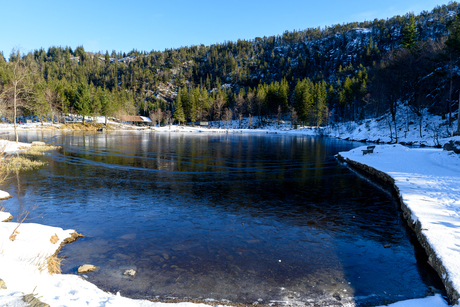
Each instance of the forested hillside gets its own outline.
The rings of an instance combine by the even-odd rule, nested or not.
[[[166,120],[181,122],[203,120],[236,119],[249,116],[264,119],[283,119],[319,126],[327,123],[377,117],[389,111],[394,120],[400,104],[405,102],[418,117],[427,110],[433,113],[450,115],[456,109],[460,86],[459,74],[460,36],[459,3],[452,2],[447,5],[437,7],[430,12],[425,11],[416,16],[410,13],[390,19],[351,23],[323,28],[312,28],[301,31],[287,31],[281,35],[230,42],[208,46],[193,46],[149,52],[133,50],[127,54],[115,51],[96,53],[85,51],[83,47],[52,47],[47,50],[40,49],[24,54],[14,49],[7,59],[0,54],[0,110],[2,119],[13,120],[15,108],[19,115],[34,115],[47,120],[59,120],[59,114],[65,113],[112,116],[138,114],[148,116],[162,124]]]

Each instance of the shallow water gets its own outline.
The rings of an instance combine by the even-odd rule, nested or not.
[[[86,278],[105,290],[136,298],[211,299],[244,303],[342,306],[348,303],[364,306],[424,296],[433,287],[440,289],[440,282],[426,264],[426,260],[405,226],[394,198],[337,162],[334,157],[337,152],[352,149],[360,144],[327,138],[273,135],[151,133],[119,132],[108,134],[59,133],[49,132],[21,132],[20,141],[42,140],[64,146],[61,150],[52,152],[41,158],[50,164],[38,171],[13,174],[2,187],[15,197],[3,203],[13,215],[38,205],[31,215],[31,221],[76,230],[87,236],[62,249],[64,273],[75,274],[79,265],[90,263],[99,267],[98,271],[86,274]],[[127,269],[135,269],[137,273],[134,278],[122,274]]]

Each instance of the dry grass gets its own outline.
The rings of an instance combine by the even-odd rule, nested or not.
[[[61,274],[62,270],[61,269],[61,264],[63,260],[63,258],[60,258],[55,255],[53,255],[46,258],[46,262],[49,274],[53,275],[54,274]]]
[[[7,177],[9,172],[8,173],[8,168],[4,158],[1,158],[3,156],[4,156],[7,145],[7,142],[4,143],[4,144],[0,146],[0,178],[0,183],[4,181]]]
[[[9,172],[14,171],[27,171],[34,170],[46,165],[46,162],[41,161],[36,158],[39,156],[43,156],[46,151],[56,150],[62,148],[59,146],[48,145],[44,146],[32,146],[26,150],[20,152],[14,155],[6,155],[6,157],[0,165],[0,183],[2,174],[6,177]]]
[[[32,265],[36,266],[37,267],[39,272],[41,273],[46,271],[51,275],[55,274],[59,274],[62,272],[61,268],[61,264],[64,258],[60,258],[55,255],[47,256],[47,257],[43,255],[39,254],[34,258],[29,260],[28,262]]]
[[[71,124],[60,124],[60,129],[72,130],[89,131],[95,131],[100,128],[103,128],[110,129],[110,125],[105,126],[107,125],[100,123],[90,123],[92,124],[85,123],[84,125],[81,123],[75,123]]]
[[[5,173],[7,174],[12,171],[28,171],[37,169],[47,164],[46,163],[46,162],[28,158],[21,155],[17,155],[19,156],[13,156],[9,158],[6,159],[6,160],[0,168],[4,167],[6,171]],[[4,174],[0,169],[0,174]],[[6,179],[6,174],[5,177]]]
[[[44,155],[46,151],[56,150],[62,148],[59,146],[50,145],[46,145],[44,146],[31,146],[28,150],[20,152],[20,155],[23,155],[28,156],[26,155],[37,156]]]

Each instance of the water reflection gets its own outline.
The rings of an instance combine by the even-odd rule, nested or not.
[[[20,181],[9,180],[5,187],[15,198],[5,205],[15,215],[21,206],[40,205],[32,214],[45,224],[76,229],[88,237],[66,247],[61,254],[67,256],[63,269],[65,273],[75,273],[78,265],[89,262],[100,267],[100,271],[88,274],[88,279],[104,289],[139,298],[210,298],[245,303],[253,302],[333,306],[355,303],[361,306],[424,296],[430,285],[438,286],[438,280],[428,273],[424,265],[418,265],[410,239],[393,199],[335,161],[333,154],[357,145],[350,142],[310,137],[273,135],[162,134],[140,133],[86,134],[82,133],[60,134],[53,132],[28,133],[20,134],[21,141],[45,140],[63,145],[63,149],[44,157],[50,165],[38,171],[19,174]],[[129,268],[138,270],[135,278],[124,276],[123,271]]]

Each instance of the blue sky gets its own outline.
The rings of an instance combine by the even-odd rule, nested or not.
[[[132,50],[147,51],[203,44],[208,45],[230,41],[281,34],[286,30],[302,30],[307,28],[351,22],[387,18],[412,12],[417,14],[424,10],[431,11],[435,6],[448,3],[431,0],[387,0],[383,1],[365,0],[325,0],[274,0],[254,1],[248,0],[218,1],[198,0],[194,1],[168,0],[91,1],[85,0],[74,1],[62,0],[33,1],[25,0],[18,1],[0,0],[2,15],[0,19],[0,49],[7,58],[13,48],[18,48],[24,53],[43,47],[46,51],[51,46],[69,46],[74,49],[82,44],[86,51],[117,51],[128,52]]]

